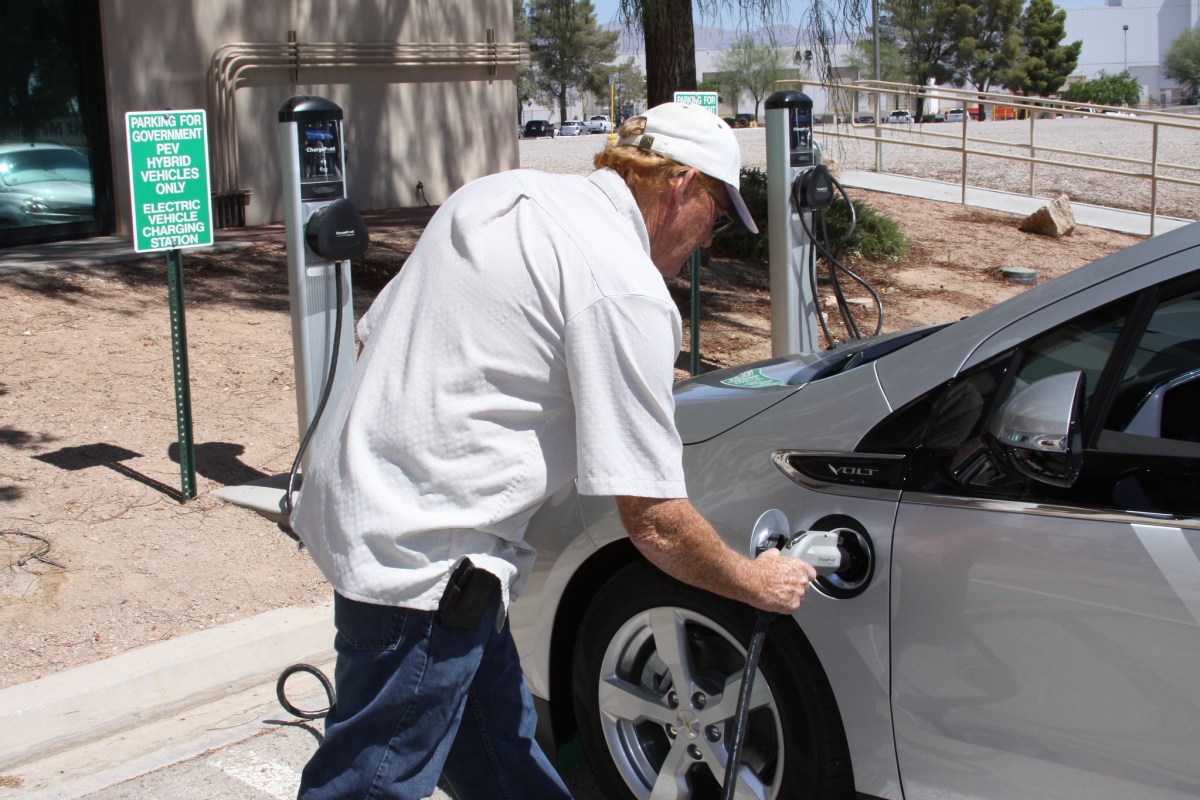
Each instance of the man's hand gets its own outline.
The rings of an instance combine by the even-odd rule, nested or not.
[[[762,610],[783,614],[789,614],[797,609],[805,596],[808,588],[816,579],[817,575],[814,567],[799,558],[783,557],[778,549],[769,548],[754,560],[753,565],[764,573],[761,578],[761,589],[756,600],[746,600],[752,605]]]
[[[686,498],[668,499],[632,497],[616,497],[622,522],[635,546],[655,565],[678,580],[769,612],[785,614],[796,610],[816,576],[815,568],[799,559],[780,557],[779,551],[769,550],[753,560],[730,549]]]

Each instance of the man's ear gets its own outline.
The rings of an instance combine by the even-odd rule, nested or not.
[[[687,195],[687,191],[694,181],[699,171],[694,168],[688,168],[687,171],[677,176],[671,180],[672,198],[677,204],[681,204]]]

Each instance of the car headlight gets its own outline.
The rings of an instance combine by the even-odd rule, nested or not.
[[[45,213],[50,210],[48,206],[41,197],[31,196],[23,201],[22,206],[24,212],[32,214],[41,213]]]

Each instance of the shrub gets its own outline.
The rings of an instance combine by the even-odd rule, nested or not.
[[[766,171],[756,168],[742,168],[740,176],[741,183],[740,192],[759,230],[759,234],[752,234],[742,231],[723,233],[714,238],[711,249],[712,254],[753,259],[766,263],[769,257],[767,175]]]
[[[908,242],[896,221],[879,212],[862,200],[852,200],[856,219],[854,231],[842,252],[850,252],[869,260],[886,259],[897,260],[908,253]],[[826,222],[831,243],[835,245],[845,234],[850,223],[849,207],[843,198],[839,197],[826,211]]]
[[[711,250],[714,255],[754,259],[764,263],[769,260],[767,172],[757,168],[744,168],[741,172],[741,194],[760,232],[756,235],[743,232],[729,232],[721,234],[714,239]],[[857,220],[855,229],[843,252],[851,252],[871,260],[882,258],[895,260],[904,256],[908,250],[908,243],[896,222],[878,212],[861,200],[854,200],[853,204]],[[836,244],[846,232],[849,224],[849,211],[845,202],[839,195],[825,213],[831,244]]]

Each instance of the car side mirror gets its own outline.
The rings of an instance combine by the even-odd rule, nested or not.
[[[990,432],[1008,462],[1022,475],[1050,485],[1068,487],[1078,478],[1082,461],[1082,439],[1080,430],[1085,384],[1085,373],[1079,371],[1058,374],[1037,380],[1017,392],[1005,402],[993,419]]]

